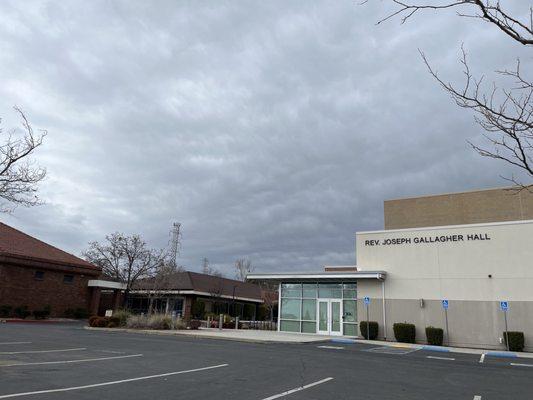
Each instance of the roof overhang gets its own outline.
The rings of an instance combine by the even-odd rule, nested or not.
[[[263,281],[286,282],[292,282],[331,281],[341,282],[344,281],[351,281],[361,279],[373,279],[381,281],[386,279],[386,271],[361,271],[357,272],[334,272],[288,273],[258,274],[247,274],[247,281]]]
[[[89,280],[88,283],[88,287],[93,287],[109,289],[114,289],[125,290],[127,286],[126,284],[119,282],[100,280]]]
[[[231,299],[257,303],[261,303],[265,302],[262,299],[246,297],[220,294],[205,292],[194,290],[182,290],[162,289],[150,290],[140,289],[130,290],[130,294],[153,295],[189,295],[202,296],[214,298]]]

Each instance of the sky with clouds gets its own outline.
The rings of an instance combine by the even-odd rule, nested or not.
[[[504,164],[478,156],[467,144],[467,140],[482,144],[482,132],[468,112],[458,109],[427,72],[418,52],[421,48],[444,79],[460,83],[461,71],[458,61],[462,42],[468,52],[474,74],[494,78],[492,71],[512,67],[517,56],[522,56],[523,71],[531,64],[531,54],[489,25],[448,12],[420,14],[401,26],[399,19],[376,25],[377,21],[395,9],[389,1],[371,1],[364,6],[352,1],[158,1],[0,2],[0,114],[4,131],[20,123],[11,106],[20,105],[36,128],[46,129],[49,133],[34,159],[49,172],[39,194],[47,204],[0,216],[0,220],[79,256],[89,241],[100,240],[113,231],[142,234],[152,247],[166,247],[172,222],[182,222],[182,247],[179,263],[198,271],[205,256],[214,267],[231,276],[235,258],[249,257],[259,271],[315,270],[324,265],[347,265],[355,262],[354,232],[383,228],[383,199],[507,185],[500,176],[513,172]],[[520,1],[511,3],[523,13]]]

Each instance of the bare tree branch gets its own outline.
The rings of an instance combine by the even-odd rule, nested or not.
[[[517,17],[513,17],[509,12],[502,8],[499,1],[487,0],[460,0],[443,2],[438,4],[414,3],[396,0],[390,0],[399,7],[398,9],[377,22],[378,25],[397,16],[401,18],[401,23],[403,24],[416,13],[420,11],[433,10],[440,10],[454,8],[462,8],[466,7],[474,11],[474,14],[469,14],[458,12],[458,16],[480,19],[495,26],[512,39],[524,45],[533,45],[533,7],[529,7],[529,21],[522,21]]]
[[[37,194],[38,188],[37,184],[45,178],[46,174],[46,170],[36,165],[28,158],[37,148],[41,146],[46,135],[46,131],[39,131],[39,133],[35,133],[26,116],[20,108],[14,106],[14,109],[21,119],[21,123],[23,130],[22,134],[16,130],[12,130],[6,134],[6,138],[4,143],[0,145],[0,199],[4,200],[0,205],[0,212],[10,212],[19,205],[28,207],[38,205],[42,203]],[[4,134],[0,128],[0,137]]]

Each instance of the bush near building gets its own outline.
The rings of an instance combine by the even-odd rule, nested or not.
[[[200,300],[195,300],[192,305],[191,310],[191,312],[194,318],[202,319],[204,318],[205,310],[205,302],[204,302]]]
[[[12,306],[8,305],[1,305],[0,308],[0,317],[6,318],[11,316],[12,310]]]
[[[409,343],[415,343],[416,333],[416,328],[414,324],[404,322],[404,323],[393,323],[393,329],[395,337],[398,342]]]
[[[436,346],[442,346],[443,344],[444,332],[442,328],[437,328],[429,326],[425,329],[427,341],[428,344]]]
[[[48,305],[44,307],[40,310],[34,310],[32,313],[35,319],[45,319],[49,317],[51,312],[51,307]]]
[[[504,332],[504,338],[506,345],[508,342],[509,346],[508,346],[510,351],[516,351],[520,352],[523,351],[525,343],[524,333],[523,332],[515,331],[506,331],[508,332]]]
[[[13,314],[15,317],[24,319],[31,315],[31,312],[29,311],[27,306],[18,306],[20,307],[16,307],[13,311]]]
[[[370,340],[374,340],[376,339],[378,335],[378,331],[379,327],[378,322],[374,321],[368,321],[368,327],[367,325],[367,321],[360,321],[359,326],[361,334],[365,339]]]

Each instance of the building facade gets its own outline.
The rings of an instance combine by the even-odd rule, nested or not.
[[[379,339],[394,340],[393,323],[408,322],[415,324],[418,342],[425,343],[425,328],[431,326],[449,328],[444,341],[452,346],[504,349],[503,336],[507,316],[508,330],[525,332],[526,350],[533,350],[533,217],[530,213],[533,195],[527,192],[513,193],[518,197],[506,198],[513,191],[498,189],[492,190],[397,200],[385,202],[385,221],[389,229],[367,232],[357,232],[355,241],[357,265],[350,267],[327,267],[321,273],[251,274],[248,279],[280,282],[280,294],[279,329],[292,332],[355,336],[359,333],[357,326],[360,321],[368,318],[379,323]],[[502,309],[501,302],[509,306],[505,315]],[[475,209],[475,203],[483,210]]]
[[[101,273],[100,268],[0,222],[0,304],[7,314],[18,308],[23,307],[30,311],[43,310],[44,306],[50,309],[50,316],[62,317],[68,309],[89,309],[92,290],[89,286],[89,281],[96,279]]]

